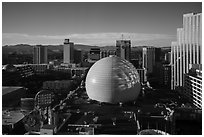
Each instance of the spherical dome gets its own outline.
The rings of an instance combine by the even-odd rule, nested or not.
[[[86,80],[86,91],[89,97],[89,98],[102,102],[114,103],[125,102],[134,100],[138,97],[140,90],[140,84],[139,75],[137,71],[133,65],[129,62],[127,60],[114,56],[110,56],[112,57],[107,57],[100,60],[95,63],[90,69],[87,75]]]
[[[152,129],[144,129],[146,130],[142,130],[137,134],[140,135],[170,135],[168,133],[160,130]]]

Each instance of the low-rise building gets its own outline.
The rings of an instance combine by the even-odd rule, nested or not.
[[[94,63],[99,60],[100,60],[100,48],[91,48],[91,49],[88,55],[88,62],[93,63]]]
[[[80,76],[85,76],[88,72],[88,67],[73,67],[75,68],[70,68],[71,70],[71,75],[74,76],[74,75],[77,76],[82,77]]]
[[[11,107],[18,105],[20,103],[21,99],[21,98],[26,96],[26,89],[22,87],[12,86],[3,86],[2,89],[2,107],[8,107],[13,106]]]
[[[46,74],[46,70],[49,69],[49,64],[28,64],[28,66],[29,66],[33,69],[36,74]]]
[[[140,128],[140,130],[149,129],[155,129],[159,130],[164,131],[167,133],[171,133],[172,131],[171,125],[171,121],[167,119],[168,115],[168,111],[164,108],[156,107],[152,105],[144,105],[138,110],[137,114],[137,118],[139,122]]]
[[[33,69],[29,66],[25,64],[20,64],[16,65],[13,66],[15,66],[17,71],[21,76],[23,78],[29,77],[34,75],[34,73]]]
[[[57,91],[55,92],[60,91],[69,91],[70,90],[73,83],[73,80],[59,80],[61,81],[57,80],[55,81],[47,81],[43,82],[43,89],[51,90],[52,91]]]
[[[100,53],[100,60],[102,58],[109,57],[111,55],[116,55],[116,51],[114,50],[101,50]]]

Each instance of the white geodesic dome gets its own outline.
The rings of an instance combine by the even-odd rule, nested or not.
[[[110,56],[112,57],[107,57],[100,60],[95,63],[90,69],[87,75],[86,80],[86,91],[89,97],[89,98],[102,102],[114,103],[125,102],[129,101],[136,100],[139,94],[140,90],[140,80],[139,75],[136,69],[131,63],[124,59],[114,56]]]

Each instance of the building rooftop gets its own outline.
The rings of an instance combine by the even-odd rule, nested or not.
[[[2,111],[2,123],[3,127],[5,125],[11,125],[13,128],[14,124],[15,124],[24,118],[24,116],[21,112],[15,111]]]
[[[4,95],[19,89],[22,89],[24,87],[19,87],[17,86],[13,87],[11,86],[7,87],[3,86],[2,89],[2,95]]]
[[[139,132],[139,135],[169,135],[169,134],[163,131],[152,129],[145,129],[147,130],[143,130]]]

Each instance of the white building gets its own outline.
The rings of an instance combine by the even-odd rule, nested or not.
[[[65,39],[63,50],[63,61],[64,59],[63,63],[67,64],[74,63],[74,43],[70,42],[69,43],[69,39]]]
[[[202,45],[202,13],[195,14],[191,13],[187,14],[183,14],[183,28],[178,28],[177,31],[177,40],[176,42],[172,42],[171,47],[171,62],[172,68],[171,89],[175,89],[175,87],[183,87],[184,83],[184,74],[187,74],[189,71],[189,64],[202,64],[202,49],[201,51]]]
[[[147,72],[148,73],[152,73],[153,71],[153,69],[155,65],[155,47],[143,47],[142,55],[143,59],[143,66],[141,67],[146,68]]]

